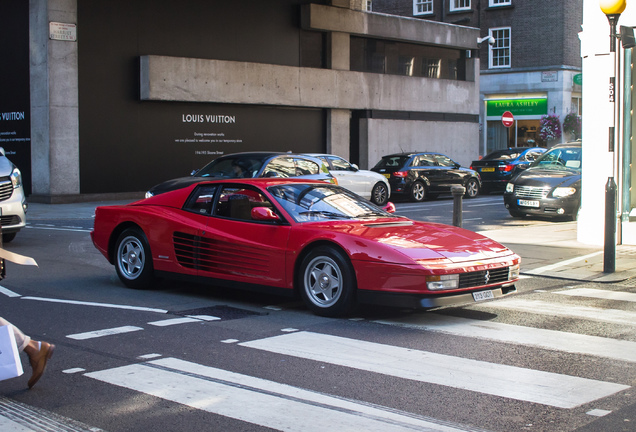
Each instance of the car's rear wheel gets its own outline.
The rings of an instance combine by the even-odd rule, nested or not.
[[[319,246],[313,250],[303,259],[298,276],[298,284],[301,295],[308,308],[318,315],[330,317],[342,316],[352,311],[355,304],[356,283],[353,269],[349,260],[342,252],[331,246]]]
[[[426,187],[423,182],[419,181],[416,181],[412,186],[410,192],[410,197],[412,201],[418,202],[422,202],[426,197]]]
[[[384,206],[388,202],[389,192],[388,188],[387,188],[386,184],[382,183],[383,182],[379,182],[373,186],[371,197],[371,201],[375,204],[379,206]]]
[[[153,280],[153,270],[152,257],[149,245],[145,235],[139,228],[128,228],[122,232],[117,241],[115,252],[115,265],[117,273],[121,281],[129,288],[142,289],[146,289],[150,287]]]
[[[465,196],[468,198],[472,198],[476,197],[479,193],[480,190],[479,185],[477,179],[472,178],[467,181],[465,188],[466,188]]]

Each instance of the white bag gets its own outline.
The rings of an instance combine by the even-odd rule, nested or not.
[[[23,374],[23,370],[12,326],[10,325],[0,326],[0,381],[19,376]]]

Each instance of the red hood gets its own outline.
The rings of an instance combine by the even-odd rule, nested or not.
[[[327,230],[336,233],[354,237],[353,248],[372,259],[376,254],[372,252],[373,244],[387,246],[377,251],[377,258],[395,262],[404,262],[396,256],[387,256],[387,247],[413,261],[428,260],[447,260],[453,263],[458,263],[487,260],[500,257],[513,255],[514,253],[504,246],[484,236],[465,229],[442,224],[426,222],[408,221],[393,219],[392,222],[381,223],[360,221],[343,223],[330,223],[320,224],[321,230]],[[357,257],[355,251],[351,251],[353,257]]]

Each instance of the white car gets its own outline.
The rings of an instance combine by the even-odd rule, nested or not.
[[[382,175],[372,171],[359,169],[357,165],[349,163],[348,161],[338,156],[327,154],[306,154],[320,159],[325,162],[331,174],[336,178],[339,185],[371,201],[376,205],[383,206],[388,202],[390,195],[390,186],[387,179]]]
[[[6,157],[4,149],[0,146],[0,218],[2,229],[2,242],[7,243],[13,240],[20,229],[25,227],[26,223],[26,216],[27,204],[23,188],[21,174],[20,170]]]

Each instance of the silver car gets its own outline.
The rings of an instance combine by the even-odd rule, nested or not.
[[[372,171],[359,169],[357,165],[351,163],[341,157],[329,154],[306,154],[320,159],[326,163],[330,173],[336,178],[339,185],[371,201],[376,205],[383,206],[388,202],[390,195],[390,186],[388,181],[385,176]]]
[[[26,218],[27,204],[23,188],[21,173],[19,169],[6,157],[4,148],[0,147],[0,220],[2,228],[2,242],[7,243],[14,239],[18,231],[26,225]]]

